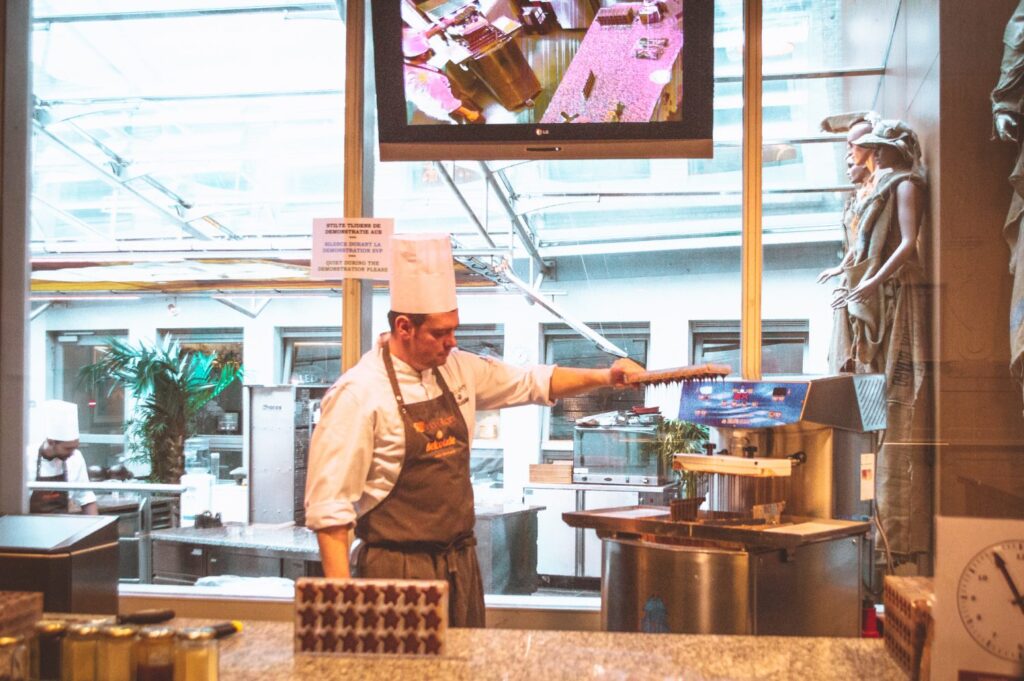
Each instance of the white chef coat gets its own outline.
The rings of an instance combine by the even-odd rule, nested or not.
[[[381,350],[377,348],[364,356],[334,384],[321,402],[321,417],[311,440],[305,496],[306,525],[315,530],[352,523],[384,499],[392,490],[400,472],[405,452],[404,424],[383,362]],[[491,358],[485,358],[455,348],[439,370],[461,410],[471,438],[474,431],[476,411],[529,404],[551,405],[550,382],[554,366],[516,367]],[[420,372],[392,355],[398,384],[406,404],[413,404],[438,397],[443,393],[431,369]]]
[[[44,457],[38,457],[38,448],[36,448],[35,456],[32,457],[29,472],[30,480],[35,481],[36,462],[35,457],[39,458],[39,476],[54,476],[62,474],[62,466],[67,466],[67,482],[84,483],[90,482],[85,459],[80,450],[76,449],[67,460],[63,462],[59,459],[48,460]],[[90,503],[96,502],[96,497],[93,491],[69,491],[69,499],[80,507]],[[77,511],[81,508],[72,508],[73,511]]]

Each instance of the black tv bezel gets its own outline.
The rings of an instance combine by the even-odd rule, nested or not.
[[[551,124],[415,125],[407,123],[402,54],[400,0],[373,0],[371,10],[379,147],[381,161],[567,159],[640,158],[711,158],[712,151],[714,40],[714,0],[684,0],[684,20],[682,121],[638,123],[615,123]]]

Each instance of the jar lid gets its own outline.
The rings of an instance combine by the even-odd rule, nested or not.
[[[107,638],[118,639],[133,638],[138,632],[138,628],[134,626],[124,625],[111,625],[103,628],[102,632]]]
[[[87,623],[77,623],[69,625],[67,631],[69,636],[79,638],[86,638],[94,636],[99,633],[99,627],[93,624]]]
[[[8,636],[0,637],[0,648],[13,647],[24,643],[24,637],[20,635],[16,636]]]
[[[212,627],[197,627],[195,628],[187,628],[182,630],[178,633],[178,637],[183,640],[192,641],[214,640],[216,633]]]
[[[155,626],[147,626],[139,630],[139,636],[144,639],[154,640],[174,638],[175,634],[175,630],[171,627]]]
[[[52,634],[62,634],[66,632],[68,628],[68,622],[61,620],[44,619],[36,622],[34,628],[37,633],[54,635]]]

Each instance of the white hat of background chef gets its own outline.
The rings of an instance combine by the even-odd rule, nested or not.
[[[413,314],[427,314],[448,312],[457,308],[454,269],[450,237],[446,234],[394,234],[391,242],[390,283],[391,311]]]
[[[76,404],[58,400],[49,400],[44,403],[43,407],[44,411],[45,438],[57,441],[71,441],[79,439],[78,409]]]

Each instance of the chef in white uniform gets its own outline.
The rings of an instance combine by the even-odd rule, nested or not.
[[[35,480],[42,482],[89,482],[86,462],[79,448],[78,408],[76,404],[58,400],[48,400],[43,405],[43,417],[45,424],[45,440],[36,453],[34,464]],[[94,515],[98,513],[95,493],[91,491],[64,492],[60,491],[34,490],[30,497],[30,513],[59,513],[78,512]]]
[[[391,333],[386,341],[368,353],[338,380],[323,399],[321,418],[311,440],[305,502],[307,525],[317,533],[325,575],[331,577],[440,579],[449,581],[450,625],[484,627],[483,589],[475,552],[473,497],[469,471],[469,455],[476,411],[528,404],[551,405],[553,400],[603,387],[623,385],[626,375],[643,369],[633,361],[619,359],[608,369],[581,369],[544,366],[523,369],[456,349],[455,332],[459,322],[449,235],[394,235],[391,247]],[[354,570],[348,565],[351,529],[362,542],[354,557]]]

